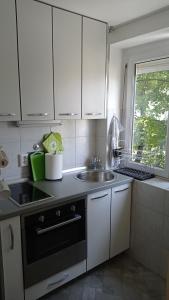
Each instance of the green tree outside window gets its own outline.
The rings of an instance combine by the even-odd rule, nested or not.
[[[132,151],[134,155],[134,161],[148,165],[161,168],[165,168],[166,142],[167,132],[167,128],[169,105],[169,71],[160,71],[156,72],[138,74],[136,77],[136,89],[135,102],[134,113],[133,132]]]

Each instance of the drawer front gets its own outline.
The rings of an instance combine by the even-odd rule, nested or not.
[[[35,300],[40,297],[48,293],[64,284],[77,277],[86,272],[86,260],[83,260],[83,261],[77,264],[72,267],[65,270],[56,274],[53,276],[49,277],[49,278],[38,283],[25,290],[25,300]]]

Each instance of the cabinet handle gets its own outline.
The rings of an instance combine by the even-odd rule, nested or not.
[[[105,197],[109,195],[108,194],[104,194],[104,195],[92,198],[90,199],[93,200],[100,199]]]
[[[9,224],[9,228],[11,237],[11,242],[10,249],[13,250],[14,248],[14,236],[13,229],[11,224]]]
[[[64,274],[63,278],[60,279],[54,282],[48,284],[47,289],[49,289],[56,285],[57,284],[58,284],[66,280],[69,276],[69,274]]]
[[[46,116],[50,115],[46,112],[44,113],[28,113],[27,116]]]
[[[123,192],[124,191],[129,189],[130,188],[126,188],[124,189],[115,191],[115,193]]]
[[[16,113],[0,113],[0,116],[4,117],[3,116],[5,117],[6,116],[10,117],[15,116],[16,116]]]
[[[59,116],[74,116],[81,115],[79,113],[59,113]]]
[[[102,115],[102,113],[98,113],[94,112],[92,113],[85,113],[85,115],[92,116]]]

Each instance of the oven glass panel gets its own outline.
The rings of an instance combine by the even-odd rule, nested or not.
[[[85,240],[86,236],[85,223],[85,200],[81,200],[53,209],[31,216],[25,217],[25,226],[26,248],[27,256],[26,254],[27,263],[29,264],[43,258],[53,254],[81,241]]]

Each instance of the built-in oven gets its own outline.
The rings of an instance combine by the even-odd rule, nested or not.
[[[36,283],[41,281],[56,273],[65,269],[85,259],[86,257],[86,203],[85,199],[78,199],[59,206],[31,214],[22,216],[21,221],[22,234],[23,252],[24,280],[25,289]]]

